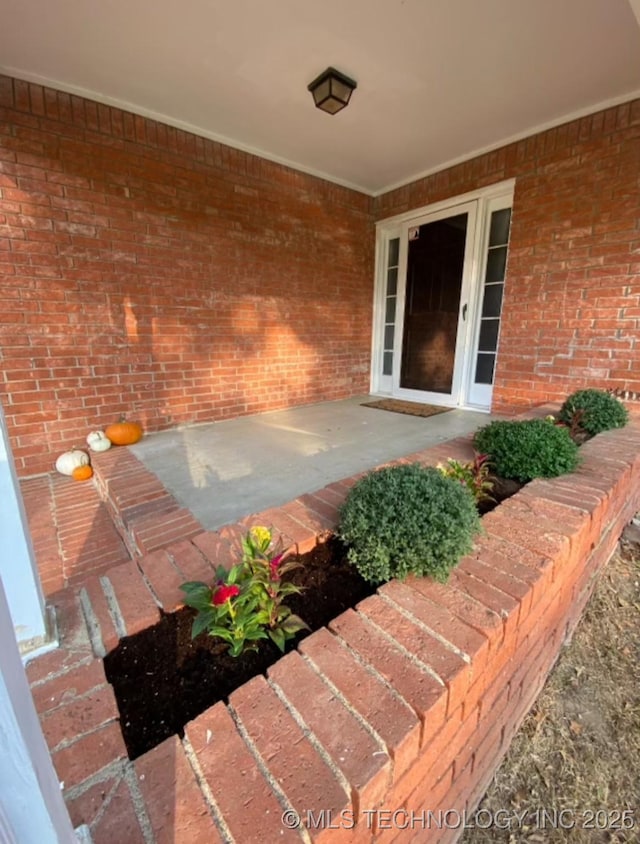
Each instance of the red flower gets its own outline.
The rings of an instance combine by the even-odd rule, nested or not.
[[[230,585],[220,585],[213,596],[212,601],[213,605],[219,606],[240,594],[240,589],[237,585],[234,584]]]
[[[270,560],[270,575],[272,580],[279,580],[278,568],[284,556],[284,552],[275,557]]]

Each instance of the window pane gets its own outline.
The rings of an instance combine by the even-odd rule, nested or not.
[[[493,382],[494,367],[495,361],[495,354],[479,353],[477,357],[477,364],[476,369],[475,382],[481,384],[492,384]]]
[[[392,370],[393,352],[383,352],[383,367],[382,374],[387,376],[392,374]]]
[[[394,323],[395,319],[396,297],[394,296],[389,296],[386,300],[385,323]]]
[[[489,246],[504,245],[508,243],[510,223],[511,209],[504,209],[492,213],[491,220]]]
[[[485,286],[484,295],[482,313],[482,317],[500,317],[503,291],[503,284],[493,284]]]
[[[386,350],[392,350],[394,342],[394,325],[385,325],[384,348]]]
[[[507,247],[505,246],[489,250],[488,254],[486,276],[485,281],[488,283],[492,282],[503,281],[505,276],[505,272],[507,251]]]
[[[399,261],[399,246],[400,242],[399,238],[395,238],[389,241],[389,250],[388,267],[397,266]]]
[[[479,346],[478,345],[479,351],[489,351],[494,352],[497,348],[497,344],[499,324],[499,319],[483,319],[481,323]]]
[[[398,267],[388,269],[387,280],[387,295],[395,295],[397,290]]]

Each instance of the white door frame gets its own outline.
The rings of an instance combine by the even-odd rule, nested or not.
[[[512,203],[515,180],[507,180],[487,187],[387,218],[376,223],[376,253],[370,390],[373,394],[392,395],[414,401],[489,410],[489,406],[472,405],[468,402],[473,376],[479,328],[483,271],[490,218],[489,209],[492,199],[507,199],[507,205]],[[472,204],[475,210],[470,211],[460,305],[453,387],[450,395],[403,389],[399,387],[406,281],[408,231],[411,226],[465,212]],[[395,304],[395,332],[392,375],[383,375],[383,358],[387,280],[387,258],[390,240],[399,237],[398,293]],[[467,320],[462,320],[462,309],[467,304]],[[483,395],[483,400],[490,402],[490,390]]]
[[[492,213],[513,207],[513,192],[494,196],[486,197],[483,202],[484,223],[478,227],[480,240],[479,246],[478,281],[475,288],[477,294],[476,317],[469,326],[471,332],[465,388],[465,404],[476,409],[490,409],[493,389],[493,383],[488,384],[476,382],[476,363],[479,358],[480,337],[483,320],[483,296],[489,288],[500,285],[504,288],[504,279],[500,282],[491,281],[487,276],[487,268],[490,250],[495,247],[490,247],[490,232]],[[498,318],[498,341],[501,318],[501,312]],[[486,321],[493,321],[488,316]]]
[[[475,245],[477,203],[472,201],[441,209],[404,222],[401,226],[399,276],[398,283],[397,314],[404,315],[406,302],[406,285],[408,262],[409,229],[459,215],[467,214],[467,223],[456,338],[456,344],[451,393],[446,394],[400,387],[404,326],[400,327],[400,321],[396,318],[398,329],[395,333],[394,358],[392,381],[392,392],[395,397],[412,401],[420,401],[438,405],[447,405],[456,404],[462,385],[464,357],[470,320],[469,315],[472,311],[469,300],[472,290],[473,258],[476,252]]]

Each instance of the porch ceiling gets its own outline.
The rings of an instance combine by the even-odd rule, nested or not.
[[[62,0],[0,0],[0,71],[122,107],[271,158],[374,194],[506,141],[640,93],[640,0],[349,0],[190,0],[186,4],[168,0]],[[329,64],[355,78],[359,85],[347,109],[333,118],[315,109],[305,86]]]

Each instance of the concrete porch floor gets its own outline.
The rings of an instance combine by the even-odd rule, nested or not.
[[[363,396],[148,435],[139,444],[126,449],[113,448],[101,455],[92,455],[96,482],[77,484],[56,473],[23,479],[21,487],[38,567],[46,597],[70,586],[80,586],[88,576],[99,574],[138,555],[198,531],[213,530],[269,508],[277,507],[336,481],[470,433],[491,420],[488,414],[455,409],[426,418],[362,407],[362,402],[375,397]],[[133,544],[123,542],[122,525],[116,530],[112,509],[105,500],[106,490],[99,487],[101,464],[116,465],[122,476],[117,498],[128,527],[138,532]]]
[[[361,403],[375,399],[372,395],[347,399],[179,429],[149,435],[130,449],[148,470],[154,473],[178,502],[192,513],[205,529],[212,530],[253,513],[288,502],[303,494],[408,454],[469,433],[490,421],[491,417],[485,413],[456,409],[426,418],[364,407]]]

